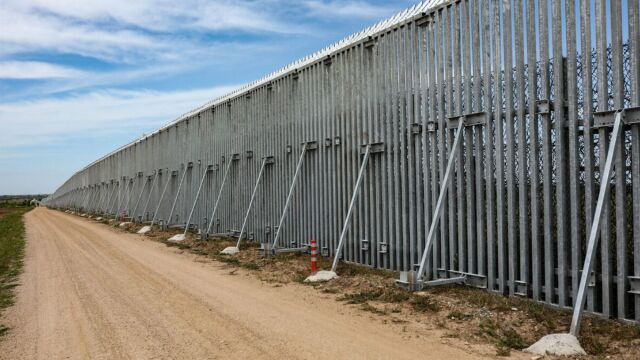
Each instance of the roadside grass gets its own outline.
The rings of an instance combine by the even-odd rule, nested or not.
[[[0,218],[0,321],[2,320],[1,315],[2,310],[12,305],[14,300],[14,288],[18,285],[17,280],[22,270],[23,262],[25,239],[25,232],[23,220],[23,215],[31,209],[30,207],[11,207],[10,211],[5,211]],[[0,322],[0,337],[4,335],[9,331],[8,327]],[[7,208],[2,209],[7,210]]]

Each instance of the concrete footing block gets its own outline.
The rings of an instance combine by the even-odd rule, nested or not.
[[[180,242],[185,240],[185,235],[183,234],[178,234],[168,239],[168,241],[175,242]]]
[[[324,282],[338,277],[336,273],[332,271],[318,271],[305,279],[304,282],[309,283]]]
[[[565,333],[558,334],[551,334],[545,336],[525,350],[523,351],[539,355],[552,355],[563,356],[586,355],[586,353],[575,336]]]
[[[151,232],[151,227],[149,226],[144,226],[136,233],[141,234],[145,234],[149,232],[150,230]]]
[[[227,255],[232,255],[237,253],[240,251],[238,247],[228,247],[226,248],[219,253]]]

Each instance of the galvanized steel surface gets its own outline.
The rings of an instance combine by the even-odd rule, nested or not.
[[[414,270],[422,255],[456,127],[463,120],[463,135],[426,268],[428,278],[437,279],[467,275],[475,284],[503,294],[524,296],[562,308],[572,307],[577,292],[587,236],[594,212],[595,195],[610,140],[613,110],[626,109],[627,119],[617,148],[609,196],[602,211],[600,242],[586,304],[589,312],[640,322],[640,21],[638,1],[463,0],[459,1],[427,1],[180,117],[153,133],[109,154],[80,171],[45,201],[46,205],[114,215],[123,213],[134,219],[183,226],[193,208],[192,226],[214,233],[239,231],[264,157],[274,156],[275,162],[263,170],[246,228],[249,239],[270,243],[279,230],[278,245],[294,248],[318,238],[322,255],[333,256],[362,160],[362,145],[383,143],[384,151],[371,154],[342,251],[344,261],[393,270]],[[282,229],[277,229],[304,144],[316,142],[317,149],[305,152]],[[209,219],[218,195],[220,200],[213,219]],[[203,189],[194,208],[201,180]],[[212,174],[203,176],[211,164]]]

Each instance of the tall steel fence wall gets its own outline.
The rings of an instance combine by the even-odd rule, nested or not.
[[[317,238],[324,255],[333,255],[361,162],[363,145],[381,143],[385,151],[372,153],[343,252],[343,261],[392,270],[412,270],[420,260],[458,120],[466,123],[428,268],[430,278],[445,278],[463,273],[490,291],[527,297],[562,308],[571,307],[577,291],[587,234],[591,225],[600,175],[610,141],[611,124],[601,112],[626,108],[627,120],[615,159],[610,195],[605,204],[596,266],[588,290],[587,310],[608,317],[640,321],[640,160],[639,1],[463,0],[440,4],[422,3],[424,10],[375,32],[314,61],[202,109],[177,122],[102,159],[73,176],[45,202],[50,206],[71,207],[102,213],[124,212],[131,217],[148,221],[155,216],[172,225],[185,225],[204,171],[210,168],[190,226],[218,233],[240,228],[263,157],[274,156],[274,163],[266,167],[249,220],[249,237],[257,241],[272,241],[304,142],[308,144],[295,192],[282,230],[281,246],[295,247]],[[215,218],[209,219],[227,167],[229,173]]]

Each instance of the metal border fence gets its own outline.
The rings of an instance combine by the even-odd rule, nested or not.
[[[297,248],[316,238],[322,256],[334,256],[363,158],[367,159],[341,256],[342,261],[398,271],[415,270],[423,253],[440,188],[448,186],[425,272],[430,279],[444,279],[464,274],[472,285],[510,296],[523,296],[561,308],[571,308],[577,295],[586,244],[595,208],[596,194],[608,147],[619,139],[610,137],[614,111],[625,111],[624,126],[601,219],[600,243],[587,293],[586,309],[593,314],[640,322],[640,9],[639,0],[502,0],[425,1],[424,2],[217,100],[213,101],[102,158],[75,174],[43,203],[48,206],[109,215],[123,214],[134,220],[198,230],[212,234],[237,234],[247,213],[247,238],[269,244],[278,235],[276,247]],[[456,127],[462,127],[460,146],[454,157],[449,183],[443,183]]]

